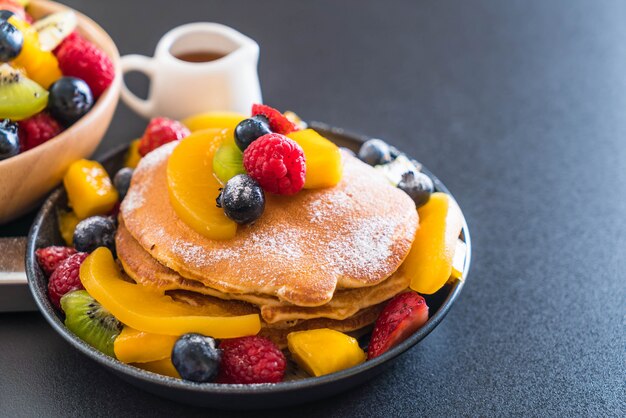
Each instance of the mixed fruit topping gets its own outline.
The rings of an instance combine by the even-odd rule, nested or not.
[[[112,82],[115,76],[113,64],[109,57],[95,45],[81,36],[77,30],[77,16],[72,10],[54,13],[36,21],[28,14],[23,3],[15,0],[1,0],[0,5],[0,161],[9,158],[47,142],[72,125],[89,111],[96,101]]]
[[[420,170],[420,165],[383,141],[375,139],[365,142],[357,154],[361,160],[377,168],[379,174],[411,197],[419,214],[420,224],[413,246],[402,266],[411,279],[409,288],[387,301],[375,323],[369,340],[326,328],[289,332],[285,351],[269,339],[258,335],[263,325],[258,314],[233,314],[218,304],[194,305],[171,295],[136,283],[127,276],[116,259],[115,238],[119,205],[126,195],[133,180],[133,170],[144,155],[167,143],[179,141],[169,157],[166,174],[170,201],[181,221],[208,238],[222,240],[234,237],[238,228],[252,224],[263,216],[267,194],[284,195],[286,199],[304,189],[333,187],[342,180],[342,153],[336,145],[306,125],[293,113],[284,114],[266,105],[254,105],[250,117],[229,113],[209,113],[192,117],[181,122],[159,117],[150,121],[142,137],[132,142],[125,160],[127,164],[111,178],[103,166],[95,161],[79,160],[69,168],[64,179],[69,208],[59,210],[57,217],[61,236],[67,245],[37,249],[36,254],[43,273],[47,276],[50,302],[64,315],[66,326],[86,343],[118,360],[155,373],[196,382],[236,383],[240,384],[275,383],[298,376],[321,376],[350,368],[377,357],[404,341],[428,321],[429,309],[424,295],[435,293],[450,280],[461,278],[465,251],[458,237],[463,223],[462,214],[452,197],[435,191],[433,181]]]
[[[138,145],[140,156],[168,142],[181,140],[169,159],[167,167],[168,188],[171,202],[180,218],[199,233],[211,239],[231,239],[236,233],[237,225],[251,224],[262,215],[265,203],[264,193],[269,193],[289,196],[297,193],[304,188],[321,188],[335,186],[341,179],[342,167],[341,154],[335,145],[311,129],[302,129],[277,110],[265,105],[253,105],[251,118],[229,114],[212,114],[190,118],[182,126],[180,122],[159,118],[152,119]],[[202,174],[212,171],[212,175]]]

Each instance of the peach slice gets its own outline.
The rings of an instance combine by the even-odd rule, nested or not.
[[[145,363],[164,359],[170,357],[174,344],[177,340],[176,336],[149,333],[137,330],[126,325],[114,341],[114,350],[116,358],[125,363]]]
[[[246,116],[233,112],[208,112],[191,116],[183,120],[182,123],[188,127],[190,131],[194,132],[195,131],[209,129],[228,129],[233,133],[235,128],[242,120],[246,119]]]
[[[419,226],[411,249],[403,265],[404,269],[411,277],[411,289],[423,294],[432,294],[441,288],[451,276],[455,251],[457,247],[457,240],[463,224],[463,217],[459,207],[453,199],[445,193],[438,192],[432,194],[428,202],[418,209],[419,219]]]
[[[309,189],[322,188],[335,186],[342,179],[342,158],[338,147],[333,143],[312,129],[306,129],[292,132],[286,135],[301,146],[304,152],[306,163],[306,176],[304,188]]]
[[[207,316],[205,309],[179,303],[164,294],[149,290],[142,286],[125,281],[114,260],[110,250],[101,246],[85,259],[80,269],[80,279],[87,292],[122,323],[137,330],[157,334],[179,336],[187,333],[194,332],[217,338],[233,338],[258,334],[260,328],[260,319],[258,314],[235,316]]]
[[[170,156],[167,166],[167,178],[170,201],[179,218],[196,231],[210,239],[221,240],[233,238],[236,232],[237,224],[226,216],[223,210],[215,205],[222,186],[214,174],[213,169],[213,163],[214,155],[226,137],[227,131],[216,129],[209,129],[194,132],[179,143]]]

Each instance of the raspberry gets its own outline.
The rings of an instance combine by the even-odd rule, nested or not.
[[[51,302],[58,308],[61,308],[60,303],[61,297],[67,293],[74,290],[84,289],[79,276],[80,266],[88,255],[87,253],[77,253],[72,255],[63,261],[59,265],[50,277],[48,285],[48,291]]]
[[[304,185],[306,170],[304,153],[301,147],[294,141],[280,134],[272,133],[264,135],[253,142],[244,152],[243,161],[244,166],[249,175],[259,183],[264,190],[275,194],[290,195],[297,193]]]
[[[286,360],[284,354],[268,339],[256,336],[252,336],[233,339],[223,340],[220,345],[222,352],[222,359],[217,382],[222,383],[250,384],[255,383],[277,383],[283,379],[286,367]]]
[[[18,122],[19,128],[19,132],[20,146],[22,151],[26,151],[44,143],[57,135],[63,131],[63,127],[47,112],[41,112],[27,119]]]
[[[75,35],[71,34],[56,50],[57,58],[61,70],[64,76],[71,76],[79,78],[85,81],[91,89],[93,96],[97,99],[110,85],[115,77],[115,73],[112,61],[105,53],[96,46],[79,35]]]
[[[285,135],[293,131],[299,130],[299,128],[284,115],[277,110],[269,106],[260,104],[253,104],[252,109],[252,116],[261,115],[265,116],[269,121],[270,128],[273,132]]]
[[[162,117],[158,117],[152,119],[148,125],[139,144],[139,152],[141,156],[145,156],[146,154],[163,145],[170,142],[182,139],[190,134],[189,128],[177,121]]]
[[[47,276],[53,273],[60,263],[70,256],[77,252],[74,248],[70,247],[56,246],[49,246],[51,247],[41,248],[36,250],[36,256],[39,263]]]

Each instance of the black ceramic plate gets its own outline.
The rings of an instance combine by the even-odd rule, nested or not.
[[[26,255],[26,268],[30,289],[40,311],[56,331],[75,348],[130,383],[160,396],[184,403],[228,409],[255,409],[287,406],[318,399],[339,393],[369,380],[381,372],[397,357],[426,337],[443,319],[460,293],[465,281],[457,281],[444,287],[433,295],[426,296],[431,316],[426,324],[405,341],[384,354],[358,366],[325,376],[285,382],[277,384],[229,385],[207,383],[200,384],[162,376],[127,365],[103,354],[78,338],[64,326],[62,317],[52,306],[47,296],[47,281],[35,258],[35,249],[52,245],[64,245],[59,234],[56,213],[57,208],[67,206],[66,195],[63,187],[59,187],[49,197],[40,210],[30,231]],[[314,128],[338,145],[355,150],[368,138],[346,133],[340,129],[332,128],[320,123],[312,123]],[[109,173],[114,173],[122,167],[126,147],[114,151],[101,161]],[[466,278],[470,267],[471,247],[468,228],[465,221],[461,236],[465,241],[467,250],[463,277]],[[446,187],[427,170],[422,170],[431,176],[438,191],[449,193]],[[364,346],[368,343],[369,335],[359,340]]]

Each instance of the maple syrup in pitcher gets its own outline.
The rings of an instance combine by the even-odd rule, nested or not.
[[[192,115],[215,111],[248,114],[253,103],[263,103],[257,70],[259,53],[259,45],[253,40],[231,28],[220,24],[208,22],[197,22],[180,26],[171,30],[160,39],[152,57],[133,54],[123,57],[121,64],[123,74],[134,71],[145,74],[150,80],[148,98],[137,97],[125,84],[122,89],[121,94],[124,101],[132,110],[146,118],[161,116],[173,119],[183,119]]]
[[[183,61],[194,63],[201,63],[213,61],[222,58],[227,54],[217,52],[207,51],[196,51],[194,52],[188,52],[175,55],[176,58]]]

